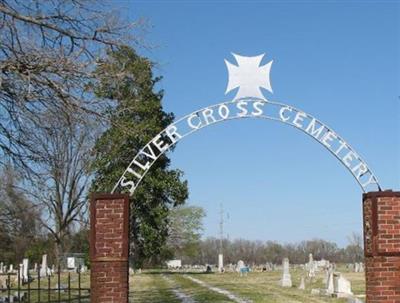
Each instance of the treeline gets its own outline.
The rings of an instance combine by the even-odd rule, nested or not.
[[[315,260],[325,259],[337,263],[346,263],[361,262],[363,259],[363,250],[361,238],[358,234],[353,234],[348,238],[349,243],[346,247],[341,248],[335,243],[327,241],[321,239],[317,239],[290,244],[282,244],[271,241],[264,242],[260,241],[252,241],[240,239],[234,240],[223,240],[223,251],[225,264],[231,263],[236,264],[240,259],[249,264],[261,264],[269,262],[280,264],[284,257],[289,257],[290,263],[299,264],[303,264],[308,262],[309,254],[312,253]],[[208,238],[199,242],[197,255],[192,257],[184,256],[180,256],[185,264],[217,264],[218,256],[220,249],[220,240],[215,238]]]
[[[54,237],[42,223],[43,218],[49,218],[45,214],[45,209],[37,206],[29,199],[29,195],[25,195],[23,190],[17,186],[20,181],[18,176],[14,170],[9,167],[0,172],[0,263],[18,265],[26,256],[32,263],[39,263],[43,254],[48,254],[48,259],[50,264],[56,264],[57,260]],[[89,240],[88,229],[83,225],[71,225],[65,236],[65,252],[83,252],[88,261]]]

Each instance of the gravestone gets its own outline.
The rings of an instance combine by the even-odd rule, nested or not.
[[[356,273],[360,272],[360,268],[359,263],[356,262],[354,266],[355,269],[354,270],[355,274]]]
[[[344,277],[339,273],[335,273],[337,274],[334,274],[334,292],[337,297],[351,297],[353,294],[351,290],[351,282]]]
[[[332,295],[335,291],[334,284],[334,275],[332,271],[329,271],[329,275],[327,285],[326,292],[328,295]]]
[[[315,277],[316,267],[317,263],[313,260],[313,255],[311,252],[309,255],[309,260],[307,264],[306,263],[306,267],[308,271],[308,277],[312,279],[313,278]]]
[[[239,274],[241,270],[241,269],[245,267],[244,261],[240,260],[237,262],[236,270]]]
[[[70,270],[76,270],[76,261],[75,257],[67,257],[67,269]]]
[[[246,275],[250,272],[250,268],[249,267],[245,265],[245,266],[240,268],[240,276],[248,276]]]
[[[47,254],[43,254],[45,255],[42,255],[42,261],[40,271],[40,277],[46,277],[48,274],[48,269],[47,258]]]
[[[23,260],[22,267],[23,271],[22,274],[22,280],[25,284],[26,283],[29,281],[29,262],[28,258],[24,258]]]
[[[328,282],[329,278],[330,270],[328,267],[326,270],[325,268],[324,279],[323,277],[323,282],[326,287],[328,286]]]
[[[292,287],[292,282],[290,272],[289,264],[289,260],[288,258],[284,258],[282,263],[283,269],[283,273],[282,278],[280,282],[280,285],[283,287]]]
[[[34,271],[36,274],[38,266],[37,263],[34,263]]]
[[[305,289],[305,280],[303,276],[301,278],[300,284],[298,288],[298,289],[303,290]]]
[[[359,272],[362,273],[364,273],[365,269],[364,267],[364,263],[360,262],[359,268]]]
[[[308,277],[312,279],[316,276],[315,271],[314,265],[312,265],[309,270],[308,273]]]
[[[316,269],[323,268],[324,268],[324,269],[329,267],[330,263],[330,261],[323,259],[322,259],[318,261],[315,261],[316,265]]]
[[[13,265],[14,264],[10,264],[9,267],[9,271],[7,272],[12,273],[14,272]]]

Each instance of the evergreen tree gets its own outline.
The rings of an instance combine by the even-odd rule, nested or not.
[[[123,47],[118,50],[109,54],[108,58],[100,63],[96,71],[98,82],[94,88],[98,97],[110,99],[116,103],[110,113],[111,126],[100,136],[95,145],[93,167],[95,174],[91,190],[93,192],[110,192],[114,185],[137,152],[158,133],[172,122],[174,118],[173,114],[164,112],[161,103],[163,92],[155,90],[155,85],[161,78],[154,77],[152,71],[153,65],[148,59],[140,56],[130,47]],[[188,196],[187,182],[182,180],[182,171],[169,169],[170,159],[163,154],[152,167],[130,200],[130,254],[135,266],[142,266],[144,262],[151,263],[157,262],[165,244],[168,231],[168,213],[171,208],[184,203]]]

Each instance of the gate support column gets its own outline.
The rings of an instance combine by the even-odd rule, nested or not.
[[[364,238],[364,246],[366,270],[366,289],[367,303],[396,303],[400,302],[400,192],[383,191],[381,192],[371,192],[363,195]]]
[[[116,194],[95,194],[91,196],[90,213],[90,233],[91,287],[91,303],[127,303],[129,287],[128,284],[128,266],[129,200],[128,195]]]

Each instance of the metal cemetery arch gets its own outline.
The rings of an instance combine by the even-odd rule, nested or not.
[[[299,129],[324,146],[353,176],[363,191],[367,192],[363,196],[364,239],[366,271],[366,302],[382,302],[391,303],[400,302],[400,239],[395,237],[400,229],[400,220],[398,216],[400,209],[400,192],[382,191],[377,178],[364,160],[349,144],[330,127],[308,114],[292,106],[264,99],[260,87],[272,92],[269,76],[272,61],[261,66],[263,55],[248,57],[233,54],[236,60],[237,66],[225,60],[229,75],[229,79],[226,93],[238,88],[235,100],[213,105],[196,111],[172,123],[158,134],[137,153],[112,190],[112,194],[94,194],[91,199],[91,229],[90,252],[92,269],[91,280],[91,303],[107,303],[111,301],[118,303],[128,303],[128,285],[129,224],[129,196],[125,194],[113,194],[117,191],[128,192],[132,195],[155,161],[171,147],[183,138],[207,126],[229,120],[245,118],[257,118],[277,121]],[[243,96],[254,96],[241,98]]]
[[[112,190],[112,194],[119,188],[123,191],[127,191],[132,195],[139,184],[156,160],[170,148],[183,138],[207,126],[229,120],[245,118],[256,118],[273,120],[284,123],[299,129],[321,144],[342,163],[353,176],[364,192],[372,190],[381,189],[377,178],[366,163],[352,147],[330,127],[308,114],[294,107],[285,104],[257,98],[242,98],[213,105],[196,111],[179,119],[168,126],[143,147],[133,159],[120,178]]]

